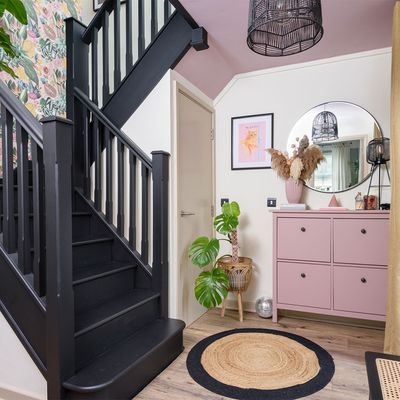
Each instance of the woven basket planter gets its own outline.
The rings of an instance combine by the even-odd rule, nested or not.
[[[218,266],[226,272],[228,276],[230,285],[229,291],[240,292],[246,291],[250,283],[251,279],[253,266],[252,265],[252,259],[247,257],[239,257],[239,262],[233,263],[231,256],[222,256],[218,261]]]

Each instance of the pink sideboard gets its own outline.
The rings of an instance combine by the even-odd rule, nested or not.
[[[387,276],[389,221],[389,211],[342,211],[338,212],[316,211],[275,211],[273,215],[274,236],[273,255],[273,321],[277,322],[278,310],[282,309],[374,320],[385,320],[387,281]]]

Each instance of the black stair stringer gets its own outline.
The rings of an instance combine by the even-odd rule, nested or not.
[[[191,47],[193,28],[187,20],[180,13],[175,12],[167,23],[129,73],[102,109],[103,113],[120,129],[137,109],[162,78],[168,70],[174,68]]]

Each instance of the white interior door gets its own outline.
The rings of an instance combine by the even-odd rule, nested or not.
[[[192,241],[199,236],[212,236],[212,213],[214,180],[212,131],[213,127],[213,113],[209,109],[179,90],[177,99],[178,107],[178,185],[178,251],[180,290],[178,296],[182,295],[181,302],[182,317],[188,325],[207,310],[199,305],[194,295],[194,282],[201,269],[192,264],[188,257],[188,249]]]

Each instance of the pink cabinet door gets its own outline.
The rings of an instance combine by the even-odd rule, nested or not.
[[[387,272],[387,269],[371,268],[345,267],[334,266],[334,308],[335,310],[382,315],[386,315]]]
[[[278,218],[277,227],[277,237],[276,241],[277,247],[277,258],[282,259],[307,261],[326,262],[330,262],[331,258],[331,248],[330,219],[324,218],[284,218]]]
[[[388,242],[389,228],[387,219],[360,219],[334,219],[334,263],[378,265],[387,265],[388,261]]]
[[[302,264],[294,263],[278,262],[277,272],[278,276],[278,284],[277,291],[278,303],[321,308],[327,309],[331,309],[330,274],[331,266],[323,265]]]

